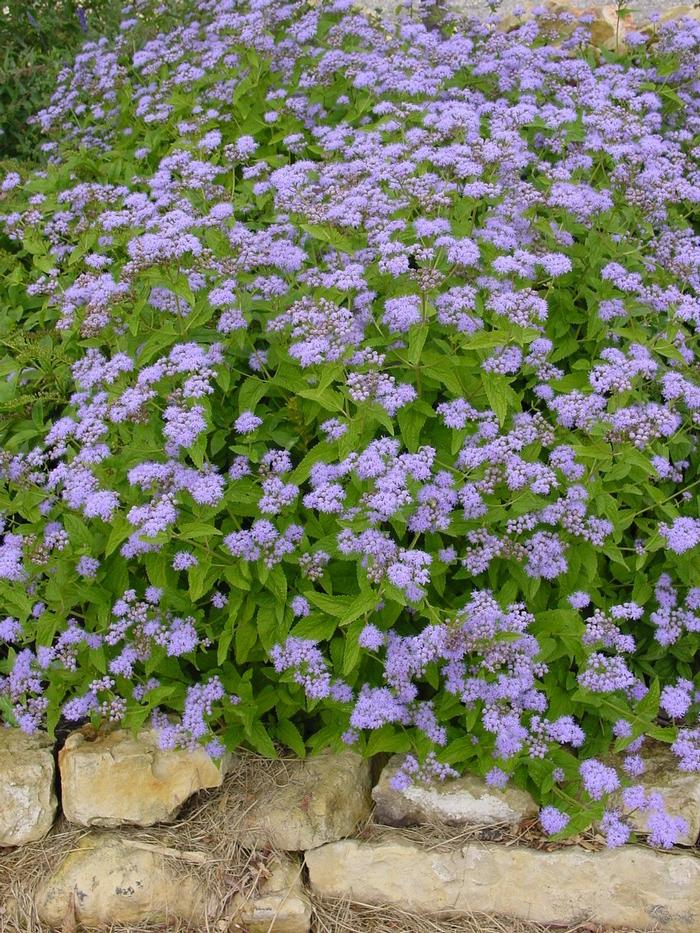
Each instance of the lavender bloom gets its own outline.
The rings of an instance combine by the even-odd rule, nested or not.
[[[261,512],[265,514],[277,514],[294,502],[298,495],[299,489],[297,485],[283,483],[278,477],[272,476],[263,481],[262,486],[264,494],[259,501],[258,505]]]
[[[632,736],[632,727],[626,720],[620,719],[615,722],[613,726],[613,733],[616,737],[620,737],[624,738]]]
[[[606,810],[600,822],[600,827],[606,837],[606,844],[608,848],[614,848],[625,844],[628,840],[631,834],[631,829],[622,819],[620,813],[614,810]]]
[[[212,594],[211,599],[211,603],[215,608],[219,609],[223,609],[228,603],[228,597],[223,593],[217,591]]]
[[[569,596],[567,599],[571,606],[575,609],[582,609],[590,604],[590,596],[586,593],[582,591],[577,591]]]
[[[565,829],[569,822],[569,816],[553,806],[549,805],[544,807],[540,811],[540,823],[545,833],[549,835],[553,835],[560,832]]]
[[[622,765],[623,771],[632,777],[639,777],[646,771],[646,764],[641,756],[629,754],[624,757]]]
[[[388,580],[403,591],[408,599],[413,602],[420,600],[424,593],[424,587],[429,581],[430,577],[428,567],[432,561],[431,555],[417,550],[410,551],[403,549],[398,554],[398,560],[387,567],[386,574]]]
[[[452,778],[460,777],[458,772],[450,766],[438,761],[435,754],[430,752],[422,764],[412,755],[407,755],[403,760],[400,766],[391,779],[390,783],[393,788],[400,791],[406,789],[414,784],[421,784],[426,786]]]
[[[76,567],[77,573],[84,578],[94,578],[101,563],[96,559],[86,555],[84,555],[79,560]]]
[[[240,479],[247,475],[251,472],[247,456],[238,455],[234,459],[229,469],[228,474],[232,480]]]
[[[281,672],[288,670],[292,671],[295,682],[301,685],[309,697],[317,699],[329,696],[331,685],[331,679],[324,659],[314,641],[289,637],[283,645],[275,645],[271,650],[270,655],[276,671]]]
[[[21,184],[21,176],[16,172],[8,172],[4,177],[2,182],[0,185],[0,192],[5,193],[9,192]]]
[[[249,561],[254,561],[262,558],[268,567],[272,567],[281,560],[283,556],[292,552],[301,539],[304,530],[299,526],[291,525],[281,534],[270,521],[264,520],[256,520],[249,530],[232,533],[224,538],[224,545],[230,553]]]
[[[672,750],[679,760],[679,767],[682,771],[691,772],[700,772],[700,726],[695,728],[688,728],[680,729],[676,741],[671,745]]]
[[[498,767],[494,767],[488,771],[485,776],[485,780],[488,785],[501,789],[505,788],[508,782],[508,775],[499,768]]]
[[[336,305],[323,297],[315,301],[309,298],[301,298],[279,317],[268,323],[268,331],[279,331],[290,329],[294,340],[289,345],[289,354],[304,367],[325,362],[332,362],[340,359],[347,350],[359,343],[362,336],[362,329],[359,321],[349,309]]]
[[[672,848],[681,836],[688,833],[688,822],[680,816],[674,816],[658,810],[648,813],[646,823],[649,834],[648,841],[651,846],[663,848]]]
[[[391,332],[407,332],[411,326],[420,322],[421,318],[420,299],[416,296],[404,296],[399,298],[390,299],[385,302],[383,320]]]
[[[173,558],[172,565],[173,569],[177,571],[183,571],[198,564],[197,558],[191,553],[180,551],[175,554]]]
[[[256,430],[262,423],[262,419],[256,416],[251,411],[245,411],[235,420],[234,427],[237,432],[243,434],[247,434]]]
[[[476,420],[478,417],[478,412],[463,399],[457,399],[448,403],[442,403],[437,406],[437,413],[441,416],[444,423],[447,427],[459,429],[463,429],[469,420]]]
[[[11,617],[7,617],[0,621],[0,641],[9,642],[16,641],[22,630],[22,625],[16,620]]]
[[[616,790],[619,786],[619,780],[614,769],[595,759],[587,759],[581,764],[579,769],[585,789],[593,799],[600,800],[603,796]]]
[[[407,706],[398,699],[388,687],[372,688],[365,684],[356,702],[350,718],[350,725],[356,729],[376,729],[389,723],[404,724],[409,724],[411,718]]]
[[[292,600],[290,606],[295,617],[303,617],[309,614],[310,610],[310,606],[308,601],[304,596],[297,595]]]
[[[659,527],[659,532],[666,540],[668,548],[676,554],[682,554],[700,543],[700,519],[682,517],[676,519],[671,526],[663,522]]]
[[[320,425],[320,429],[326,436],[329,441],[338,440],[347,432],[347,425],[342,423],[337,419],[328,419]]]
[[[169,406],[164,413],[165,426],[163,432],[167,440],[166,451],[175,454],[182,448],[189,448],[194,444],[199,435],[206,430],[207,425],[203,415],[204,410],[200,405],[190,409],[185,409],[178,406]]]
[[[662,709],[672,718],[682,718],[688,711],[693,701],[693,696],[695,691],[693,683],[685,679],[679,679],[675,685],[668,685],[664,687],[661,693],[660,704]]]
[[[183,748],[193,750],[197,748],[202,740],[210,734],[208,719],[212,716],[215,704],[223,702],[227,697],[219,677],[214,676],[204,684],[197,684],[188,688],[180,723],[173,723],[162,712],[155,710],[152,716],[152,724],[158,733],[159,744],[162,749]],[[239,699],[233,696],[228,698],[230,702],[237,703]]]
[[[548,532],[537,532],[526,544],[528,560],[525,566],[525,572],[531,577],[542,577],[546,579],[553,579],[566,572],[568,566],[564,553],[564,548],[558,536]]]
[[[362,630],[359,636],[358,641],[361,647],[365,648],[372,651],[377,651],[385,644],[386,636],[377,627],[372,624],[367,624]]]
[[[578,682],[584,687],[594,692],[602,693],[628,689],[634,684],[634,677],[622,658],[616,656],[608,657],[599,652],[595,652],[589,658],[586,668],[578,675]]]
[[[0,579],[3,579],[14,582],[20,582],[25,579],[26,573],[23,567],[23,557],[22,540],[21,536],[7,533],[0,544]]]

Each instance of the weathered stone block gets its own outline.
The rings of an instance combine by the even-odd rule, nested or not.
[[[156,852],[136,847],[112,833],[89,833],[80,839],[76,847],[38,888],[35,899],[38,917],[52,928],[70,927],[73,921],[88,927],[108,927],[115,923],[168,922],[177,919],[205,926],[205,894],[195,876],[177,870],[173,860]]]
[[[491,825],[498,823],[518,824],[523,818],[536,816],[539,810],[533,798],[525,791],[512,786],[502,790],[488,786],[483,778],[468,774],[456,779],[449,779],[427,787],[418,784],[403,790],[395,790],[390,783],[403,761],[403,756],[395,755],[382,771],[379,781],[372,791],[375,807],[375,821],[396,826],[414,825],[436,821],[454,825],[470,824]]]
[[[227,926],[230,931],[244,929],[250,933],[268,933],[271,929],[276,933],[309,933],[311,918],[311,906],[305,895],[300,863],[295,859],[277,860],[270,865],[271,874],[262,884],[256,897],[249,898],[239,895],[233,901],[233,925]]]
[[[279,850],[296,851],[310,849],[352,834],[359,823],[368,817],[371,809],[371,786],[369,762],[350,750],[339,754],[327,753],[290,762],[288,780],[282,784],[269,782],[253,790],[255,797],[246,807],[240,822],[239,835],[241,844],[250,848],[268,846]]]
[[[156,732],[144,729],[135,739],[129,731],[118,729],[89,742],[79,731],[70,735],[59,753],[63,811],[69,821],[83,825],[115,828],[122,824],[145,826],[172,821],[185,800],[197,791],[220,786],[230,760],[225,758],[219,767],[202,748],[194,752],[183,750],[162,750],[158,747]]]
[[[688,832],[678,839],[678,844],[690,846],[695,845],[700,835],[700,774],[679,771],[677,758],[668,746],[654,741],[643,748],[642,754],[647,770],[637,781],[649,792],[658,792],[664,800],[666,809],[669,814],[682,817],[688,823]],[[635,830],[641,833],[647,832],[647,814],[639,811],[633,811],[627,814],[629,822]]]
[[[0,729],[0,846],[17,846],[43,838],[52,826],[57,807],[57,800],[54,787],[55,767],[51,740],[43,733],[28,735],[17,729]]]
[[[480,911],[547,924],[573,925],[585,921],[613,927],[626,927],[641,931],[662,929],[666,933],[696,933],[700,928],[700,860],[690,855],[661,853],[633,845],[597,853],[573,847],[547,852],[515,846],[475,843],[454,849],[425,848],[401,838],[374,843],[346,839],[305,853],[312,890],[322,897],[345,897],[367,904],[390,904],[414,912],[430,914]]]

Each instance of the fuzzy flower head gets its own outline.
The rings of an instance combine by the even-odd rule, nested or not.
[[[544,832],[548,835],[553,835],[560,832],[565,829],[569,822],[569,816],[565,813],[553,806],[549,805],[544,807],[540,810],[540,823]]]
[[[582,591],[578,591],[571,594],[568,598],[569,604],[575,609],[581,610],[590,604],[590,596],[586,593]]]
[[[607,766],[595,759],[587,759],[581,763],[579,770],[586,790],[594,800],[600,800],[604,795],[614,792],[620,785],[619,779],[614,768]]]
[[[234,423],[234,428],[238,434],[248,434],[253,432],[263,423],[261,418],[260,418],[250,411],[245,411],[238,417]]]

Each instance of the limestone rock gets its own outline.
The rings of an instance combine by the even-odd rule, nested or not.
[[[612,51],[617,50],[622,53],[626,51],[625,36],[628,31],[637,27],[634,23],[631,14],[618,18],[617,6],[613,5],[577,5],[565,0],[546,0],[546,14],[538,16],[539,25],[552,42],[557,42],[569,37],[575,29],[584,28],[588,33],[592,45]],[[512,14],[503,16],[498,22],[497,29],[505,33],[533,18],[532,5],[524,4],[522,14],[516,16]]]
[[[510,786],[502,790],[488,786],[483,778],[470,774],[436,783],[429,787],[415,785],[404,790],[394,790],[389,783],[403,761],[403,755],[394,755],[382,772],[379,781],[371,793],[375,802],[375,820],[380,823],[397,826],[413,825],[437,821],[453,825],[471,824],[490,825],[497,823],[518,824],[523,818],[537,816],[538,806],[528,792]]]
[[[28,735],[17,729],[0,729],[0,846],[17,846],[43,838],[52,826],[57,807],[57,800],[54,787],[55,767],[51,741],[45,733]]]
[[[672,815],[684,818],[688,824],[689,830],[687,834],[678,840],[679,844],[691,846],[695,845],[700,835],[700,774],[679,771],[677,759],[668,746],[656,741],[643,748],[642,754],[647,770],[637,781],[649,792],[658,792],[663,797],[667,812]],[[638,811],[628,813],[629,822],[635,831],[642,833],[648,832],[647,823],[647,815]]]
[[[594,853],[573,846],[550,852],[491,844],[474,843],[450,850],[421,848],[418,844],[400,838],[374,843],[346,840],[326,845],[305,854],[313,892],[324,897],[344,897],[367,904],[388,904],[419,913],[466,913],[474,911],[512,916],[516,918],[546,924],[574,925],[582,921],[643,931],[663,929],[664,933],[696,933],[700,927],[700,860],[690,855],[667,854],[632,845]]]
[[[183,802],[197,791],[220,786],[230,760],[225,758],[219,767],[202,748],[195,751],[158,749],[156,731],[144,730],[135,738],[127,730],[116,730],[89,742],[79,731],[70,735],[59,753],[63,811],[69,821],[83,825],[114,828],[122,824],[145,826],[172,821]]]
[[[300,864],[294,859],[277,860],[270,866],[271,874],[261,886],[258,895],[251,899],[238,894],[233,902],[234,913],[233,920],[235,924],[228,927],[231,931],[243,928],[250,933],[268,933],[271,929],[276,933],[309,933],[311,917],[311,908],[308,900],[305,896]]]
[[[197,879],[177,869],[176,860],[153,851],[136,847],[112,833],[88,833],[83,837],[50,877],[43,881],[37,890],[35,902],[39,918],[53,928],[61,928],[72,915],[80,925],[99,927],[119,923],[164,922],[178,920],[199,924],[204,928],[205,910],[204,894]]]
[[[595,18],[591,26],[591,42],[600,48],[605,48],[611,51],[618,51],[622,53],[626,51],[625,36],[627,32],[634,27],[631,15],[619,16],[616,5],[606,5],[594,8],[591,12],[595,12]]]
[[[282,784],[268,783],[255,790],[255,798],[247,805],[239,826],[239,841],[245,847],[270,847],[278,850],[293,851],[310,849],[352,834],[358,824],[369,816],[371,805],[370,763],[354,752],[346,751],[340,753],[325,753],[306,759],[293,760],[290,764],[288,781]]]
[[[653,23],[643,23],[640,28],[640,31],[646,34],[655,34],[658,30],[660,25],[670,21],[688,18],[700,21],[700,8],[682,5],[679,5],[662,12],[657,22]]]

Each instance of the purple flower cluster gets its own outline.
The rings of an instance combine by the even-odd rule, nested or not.
[[[643,773],[642,734],[663,726],[682,769],[699,771],[698,678],[692,664],[700,625],[699,549],[700,241],[691,212],[699,202],[700,27],[691,20],[656,27],[653,43],[633,39],[631,56],[612,62],[580,54],[584,23],[569,39],[552,41],[550,10],[508,29],[450,18],[435,32],[403,11],[390,28],[336,0],[313,5],[203,0],[171,26],[153,0],[129,8],[116,40],[87,41],[36,121],[50,135],[44,168],[6,173],[0,181],[0,229],[19,259],[0,295],[23,339],[6,339],[0,509],[0,697],[4,718],[30,731],[58,718],[142,722],[147,707],[166,747],[248,741],[265,754],[290,721],[331,741],[375,741],[411,749],[393,781],[397,787],[451,776],[453,763],[473,765],[496,789],[527,774],[542,784],[541,828],[548,834],[566,832],[571,818],[558,797],[592,801],[610,845],[625,843],[630,833],[623,810],[603,800]],[[670,846],[682,827],[631,785],[624,802],[645,810],[652,844]],[[607,763],[603,746],[616,742],[625,750],[619,771]],[[611,722],[597,712],[605,702],[616,709]]]

